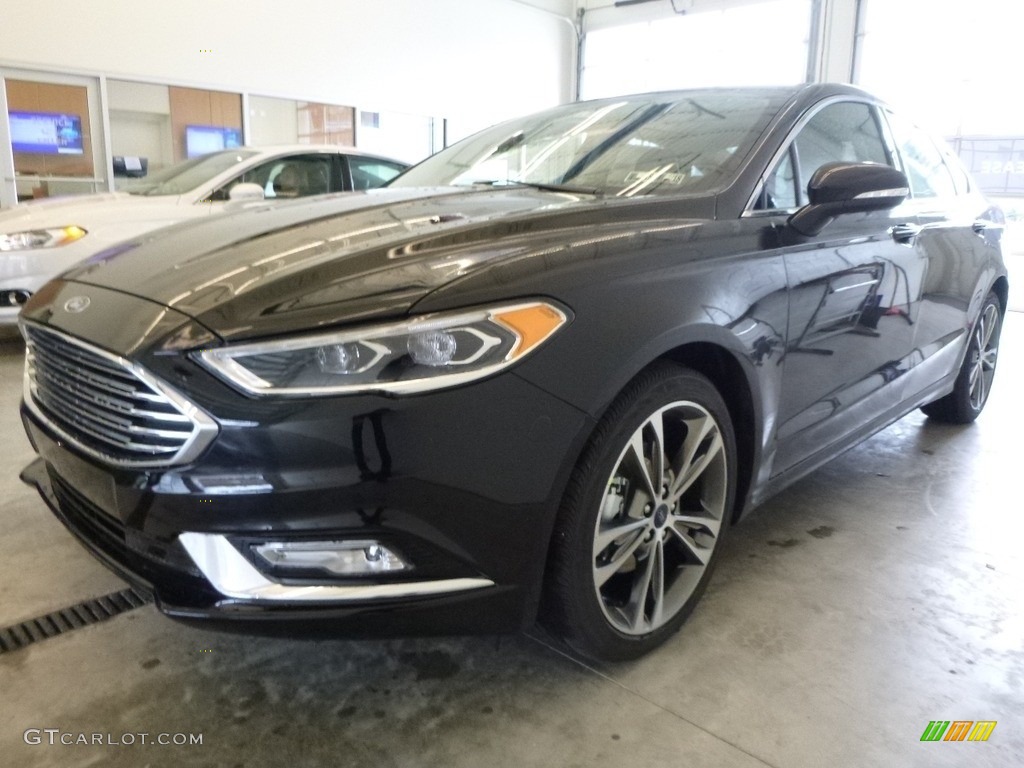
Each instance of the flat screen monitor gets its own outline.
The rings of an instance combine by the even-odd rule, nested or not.
[[[81,120],[79,115],[39,112],[9,111],[9,118],[12,146],[13,151],[18,152],[49,154],[82,154],[84,150]]]
[[[186,152],[188,159],[217,151],[241,146],[241,131],[236,128],[232,128],[216,126],[186,126]]]

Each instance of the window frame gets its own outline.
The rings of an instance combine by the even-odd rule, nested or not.
[[[862,104],[868,107],[879,134],[888,163],[892,167],[903,170],[888,124],[882,113],[882,106],[875,100],[854,95],[843,94],[829,97],[818,102],[806,110],[790,129],[766,167],[766,171],[760,175],[739,217],[744,218],[790,215],[803,207],[760,209],[755,207],[763,199],[767,181],[776,171],[788,152],[793,152],[794,181],[797,201],[806,190],[806,183],[803,178],[803,171],[799,159],[799,152],[794,151],[796,139],[809,122],[827,107],[840,103]]]
[[[354,162],[362,160],[373,163],[395,167],[398,172],[395,176],[385,182],[384,187],[393,179],[398,177],[408,169],[411,165],[404,165],[399,161],[372,155],[356,154],[345,154],[341,156],[342,164],[342,176],[345,191],[367,191],[363,189],[356,189],[352,172],[352,166]]]

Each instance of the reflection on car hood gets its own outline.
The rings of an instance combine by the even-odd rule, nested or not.
[[[74,225],[90,230],[127,221],[137,222],[151,220],[155,222],[170,222],[190,213],[186,206],[179,205],[179,196],[169,196],[148,198],[131,195],[121,192],[94,195],[59,197],[28,202],[0,212],[0,232],[8,233],[33,229],[60,227]]]
[[[181,224],[134,240],[94,257],[64,277],[133,294],[165,305],[194,318],[225,339],[241,339],[315,328],[403,313],[430,291],[497,261],[520,255],[555,235],[564,240],[567,228],[590,233],[609,217],[602,203],[591,197],[518,188],[383,189],[270,206]]]

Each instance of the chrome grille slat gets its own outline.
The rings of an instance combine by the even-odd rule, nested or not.
[[[110,393],[122,396],[134,396],[137,391],[129,386],[104,378],[97,374],[92,374],[85,372],[62,361],[49,359],[44,363],[37,359],[37,355],[33,352],[30,356],[30,362],[35,365],[42,365],[60,372],[61,376],[72,378],[90,386],[96,387]]]
[[[215,422],[171,389],[131,362],[55,330],[25,322],[23,327],[26,343],[26,402],[34,413],[70,442],[88,454],[118,465],[157,466],[183,462],[195,457],[216,434]]]
[[[61,348],[49,341],[39,342],[37,336],[37,348],[46,352],[48,356],[62,359],[72,365],[83,365],[100,373],[124,381],[129,387],[133,387],[138,381],[131,374],[101,358],[87,356],[76,351]]]
[[[76,419],[73,423],[76,428],[96,440],[100,441],[108,446],[124,450],[151,455],[156,455],[167,451],[156,449],[152,446],[139,443],[135,443],[125,439],[122,434],[112,430],[105,430],[81,419]]]
[[[129,401],[110,395],[99,395],[85,388],[61,379],[53,374],[40,367],[36,366],[33,372],[37,376],[43,376],[52,386],[61,386],[76,397],[102,407],[109,408],[119,414],[127,416],[137,416],[156,420],[185,423],[190,423],[188,417],[172,409],[167,411],[160,411],[138,408]]]
[[[70,397],[56,388],[45,388],[41,389],[37,387],[35,391],[39,400],[52,409],[67,408],[70,412],[64,415],[71,420],[82,418],[87,418],[100,423],[112,429],[125,432],[129,431],[132,425],[130,420],[112,417],[101,410],[88,405],[83,402]]]
[[[176,441],[181,438],[181,431],[155,429],[137,426],[129,419],[115,419],[103,411],[83,402],[74,400],[52,389],[42,394],[37,392],[44,404],[50,407],[57,406],[70,409],[72,413],[66,414],[67,418],[77,423],[83,421],[99,425],[117,433],[132,435],[148,436]]]

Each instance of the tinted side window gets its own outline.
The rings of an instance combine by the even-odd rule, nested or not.
[[[757,208],[781,209],[798,207],[807,204],[807,185],[816,170],[826,163],[842,161],[890,164],[874,109],[867,104],[856,102],[838,102],[825,107],[812,116],[800,130],[787,153],[766,181],[765,192],[758,203]],[[795,153],[798,172],[797,184],[793,183],[794,170],[793,161]]]
[[[956,194],[954,179],[944,161],[942,153],[934,141],[927,133],[897,116],[889,113],[889,121],[903,165],[903,169],[909,180],[912,194],[914,198],[948,197]]]
[[[262,188],[266,199],[300,197],[336,191],[331,181],[331,170],[332,156],[327,154],[319,154],[279,158],[267,162],[253,168],[224,185],[210,196],[214,200],[228,200],[231,187],[239,183],[255,183]]]
[[[792,147],[784,155],[774,171],[766,181],[763,200],[757,207],[767,209],[786,209],[798,207],[797,200],[797,190],[794,165],[792,161],[793,155]]]
[[[404,166],[375,158],[366,158],[350,156],[349,162],[354,190],[364,190],[378,187],[394,178],[404,170]]]
[[[800,172],[801,206],[807,202],[806,193],[807,184],[816,170],[826,163],[843,161],[850,162],[871,162],[885,164],[889,162],[878,123],[872,108],[868,104],[853,102],[841,102],[827,106],[814,115],[801,130],[795,141]]]

